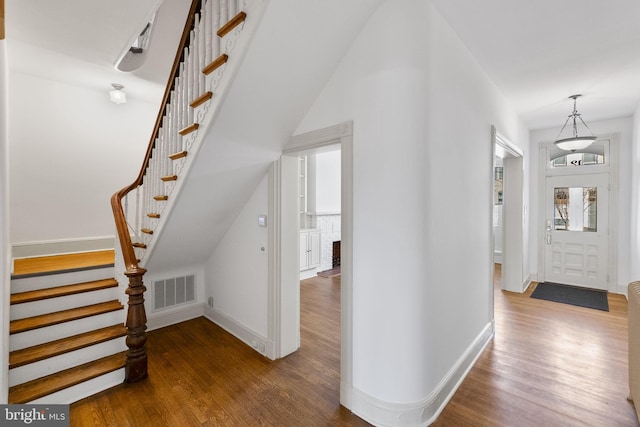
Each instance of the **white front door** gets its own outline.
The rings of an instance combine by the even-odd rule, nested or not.
[[[546,178],[545,217],[545,281],[604,290],[608,289],[608,273],[609,259],[608,236],[609,222],[608,218],[609,208],[609,173],[595,174],[552,176]]]

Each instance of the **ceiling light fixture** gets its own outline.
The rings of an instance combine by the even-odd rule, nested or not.
[[[554,144],[562,150],[575,152],[575,151],[584,149],[596,141],[597,138],[581,117],[581,115],[577,112],[576,103],[577,98],[583,96],[578,94],[570,96],[569,99],[573,99],[574,105],[573,112],[568,117],[558,135]],[[591,134],[591,136],[579,136],[577,128],[578,123],[577,118]],[[561,138],[562,133],[571,119],[572,121],[572,136]]]
[[[125,87],[123,85],[115,83],[111,83],[114,89],[109,92],[110,98],[110,100],[116,104],[119,104],[126,103],[126,94],[121,90]]]

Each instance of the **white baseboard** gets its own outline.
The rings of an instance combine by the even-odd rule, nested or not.
[[[205,305],[205,317],[224,329],[231,334],[245,343],[256,351],[272,360],[275,360],[275,343],[271,341],[230,317],[220,311]]]
[[[115,244],[115,240],[114,236],[104,236],[100,237],[77,239],[66,239],[46,241],[41,241],[14,243],[12,245],[12,258],[25,258],[54,255],[68,253],[86,252],[113,249]]]
[[[352,387],[346,399],[351,405],[351,411],[365,420],[377,426],[427,426],[435,421],[455,392],[492,338],[494,333],[494,323],[488,323],[474,341],[433,391],[426,397],[420,401],[411,403],[394,403],[380,400]]]
[[[205,303],[198,303],[181,306],[175,309],[153,312],[147,315],[147,330],[150,331],[182,322],[204,316],[204,311]]]
[[[302,280],[317,276],[318,268],[312,268],[314,269],[305,270],[300,272],[300,280]]]

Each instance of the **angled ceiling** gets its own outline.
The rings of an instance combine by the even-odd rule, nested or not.
[[[637,0],[604,1],[600,0],[433,0],[438,9],[526,123],[532,129],[560,126],[573,107],[567,97],[574,94],[585,95],[578,102],[578,109],[587,122],[602,119],[630,116],[637,106],[640,95],[640,4]]]

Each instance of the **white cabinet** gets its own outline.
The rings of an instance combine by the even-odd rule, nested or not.
[[[315,229],[310,230],[300,230],[300,270],[302,271],[312,269],[318,267],[320,264],[320,231]]]

